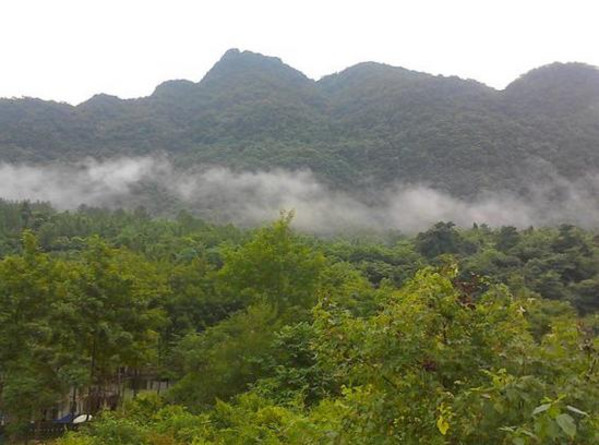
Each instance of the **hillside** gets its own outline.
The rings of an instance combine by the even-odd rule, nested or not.
[[[44,163],[56,160],[75,160],[87,156],[99,158],[167,152],[177,165],[203,164],[222,165],[240,169],[309,168],[322,180],[342,189],[376,188],[396,182],[424,183],[460,196],[472,196],[485,190],[526,190],[534,182],[556,174],[572,180],[599,169],[599,69],[579,63],[549,65],[533,70],[517,79],[501,92],[474,81],[426,74],[372,62],[362,63],[315,82],[277,58],[230,49],[199,83],[176,79],[159,85],[151,96],[132,100],[100,94],[77,106],[34,99],[0,99],[0,161]]]

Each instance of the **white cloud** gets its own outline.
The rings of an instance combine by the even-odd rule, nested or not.
[[[596,227],[599,220],[599,175],[588,175],[576,182],[570,182],[556,175],[530,187],[532,191],[527,197],[517,197],[505,194],[486,193],[473,200],[460,199],[424,186],[408,186],[397,184],[379,192],[369,201],[330,189],[321,183],[308,171],[288,171],[280,169],[254,172],[234,172],[225,168],[210,168],[192,171],[175,170],[165,158],[121,158],[101,162],[88,160],[78,164],[41,166],[0,164],[0,198],[14,200],[27,199],[49,201],[61,209],[75,208],[82,204],[111,207],[125,205],[134,206],[139,203],[140,185],[153,183],[179,201],[181,205],[219,222],[232,222],[244,225],[260,224],[277,218],[281,210],[296,210],[294,223],[299,229],[323,233],[332,233],[345,229],[368,229],[372,230],[399,229],[406,232],[417,232],[440,220],[451,221],[466,227],[475,222],[494,226],[509,225],[524,227],[531,225],[550,225],[567,222],[587,227]],[[553,197],[557,192],[560,198],[558,203]]]

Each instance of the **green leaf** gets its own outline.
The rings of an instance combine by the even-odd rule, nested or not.
[[[588,413],[587,413],[572,406],[568,405],[565,407],[570,411],[577,414],[584,416],[588,416]]]
[[[437,427],[438,428],[442,435],[446,435],[450,425],[449,424],[445,418],[441,415],[440,415],[436,423]]]
[[[534,409],[532,415],[536,415],[546,411],[551,407],[551,404],[542,404]]]
[[[576,426],[574,420],[570,415],[566,414],[561,414],[556,417],[556,421],[559,426],[564,432],[566,434],[571,438],[575,437],[576,431]]]

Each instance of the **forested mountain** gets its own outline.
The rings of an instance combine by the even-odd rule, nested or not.
[[[59,445],[308,444],[599,444],[599,138],[599,69],[580,63],[554,64],[532,70],[500,92],[472,80],[430,75],[368,61],[314,82],[276,58],[230,49],[199,83],[183,80],[164,82],[148,97],[126,100],[100,93],[78,106],[32,99],[0,99],[0,175],[9,197],[0,196],[0,442],[17,443],[54,439]],[[272,210],[290,207],[298,211],[282,211],[278,220],[255,227]],[[305,214],[303,227],[326,237],[293,230]],[[46,192],[36,201],[18,191]],[[61,165],[88,157],[106,161]],[[584,225],[562,224],[562,214]],[[488,190],[500,193],[469,199]],[[398,182],[418,187],[387,187]],[[424,222],[442,214],[431,227]]]
[[[181,80],[161,83],[150,97],[128,100],[100,94],[77,106],[34,99],[0,99],[0,159],[4,161],[40,163],[91,156],[99,158],[167,152],[179,166],[199,163],[249,169],[279,167],[312,169],[319,178],[341,188],[388,184],[395,181],[411,183],[423,182],[465,197],[487,189],[525,190],[533,181],[542,181],[547,174],[575,178],[599,168],[599,69],[579,63],[554,64],[535,69],[516,80],[501,92],[472,80],[430,75],[377,63],[362,63],[315,82],[276,58],[230,49],[199,83]]]

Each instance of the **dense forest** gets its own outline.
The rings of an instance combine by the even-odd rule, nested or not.
[[[320,180],[342,189],[362,190],[395,182],[420,183],[467,198],[486,190],[507,190],[525,195],[533,187],[556,178],[575,180],[599,170],[599,71],[594,67],[578,63],[547,65],[522,75],[501,92],[472,80],[430,75],[377,63],[362,63],[314,82],[279,59],[245,51],[229,50],[199,83],[181,80],[165,82],[149,97],[127,100],[100,94],[77,106],[34,99],[0,99],[0,158],[3,162],[44,164],[54,161],[78,160],[86,156],[101,158],[167,153],[178,166],[215,165],[247,170],[265,170],[280,167],[292,170],[310,168]]]
[[[273,57],[230,49],[201,81],[165,81],[148,97],[126,100],[100,94],[77,106],[28,98],[0,100],[0,172],[4,180],[0,202],[0,441],[19,443],[34,438],[60,445],[291,444],[599,444],[599,228],[599,69],[580,63],[557,63],[531,70],[500,91],[472,80],[431,75],[367,61],[315,81]],[[256,227],[280,208],[298,208]],[[41,201],[20,201],[31,194],[44,193]]]
[[[307,444],[352,443],[503,444],[597,443],[599,439],[599,233],[567,225],[551,228],[527,228],[475,226],[465,229],[443,221],[411,237],[395,232],[313,237],[294,231],[292,212],[263,227],[248,229],[210,224],[182,211],[175,220],[152,219],[142,207],[130,212],[84,207],[72,212],[58,212],[45,203],[1,201],[0,206],[0,407],[6,436],[17,440],[52,418],[52,410],[61,401],[77,397],[82,405],[70,409],[93,415],[92,421],[56,440],[59,445],[118,444]],[[147,377],[163,385],[150,388],[141,384]]]

